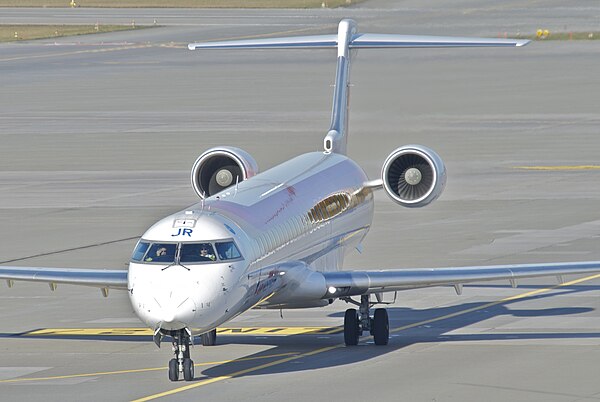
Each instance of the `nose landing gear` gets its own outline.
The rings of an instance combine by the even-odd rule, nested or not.
[[[181,330],[174,331],[170,334],[173,340],[172,344],[175,357],[169,361],[169,380],[178,382],[181,372],[185,381],[192,381],[194,378],[194,364],[190,357],[190,353],[189,349],[190,345],[191,335],[185,328]]]
[[[353,309],[347,309],[344,318],[344,339],[346,346],[353,346],[357,345],[360,337],[364,331],[369,331],[374,338],[375,345],[387,345],[389,340],[389,320],[386,308],[381,308],[375,309],[374,316],[371,318],[369,311],[374,303],[370,303],[369,299],[369,295],[362,295],[360,304],[347,296],[341,300],[360,306],[359,310]]]

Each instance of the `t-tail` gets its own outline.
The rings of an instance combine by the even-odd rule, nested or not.
[[[264,49],[317,48],[337,48],[337,66],[330,127],[324,139],[324,151],[328,153],[335,152],[346,155],[348,129],[349,95],[349,77],[351,58],[351,50],[369,48],[412,48],[443,47],[490,47],[495,46],[506,47],[523,46],[527,44],[529,40],[455,37],[362,33],[358,33],[357,23],[351,19],[342,19],[338,25],[338,34],[255,39],[197,43],[192,43],[188,45],[189,50],[210,49]]]

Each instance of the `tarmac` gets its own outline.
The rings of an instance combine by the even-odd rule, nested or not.
[[[344,15],[357,19],[360,31],[496,36],[532,33],[537,29],[585,31],[597,28],[600,7],[593,2],[507,2],[493,4],[479,0],[443,2],[368,1],[344,10],[0,9],[3,23],[128,23],[162,25],[151,29],[0,45],[0,263],[7,265],[106,268],[124,268],[137,239],[157,219],[197,201],[189,182],[189,171],[197,156],[212,145],[235,145],[251,153],[263,171],[299,153],[319,150],[329,124],[336,53],[325,50],[188,52],[187,42],[230,38],[331,33]],[[306,400],[459,401],[591,401],[600,399],[600,279],[569,277],[559,286],[555,278],[522,281],[516,289],[503,282],[466,286],[459,297],[450,286],[401,292],[389,308],[392,336],[389,346],[375,347],[367,337],[356,348],[345,348],[339,330],[347,304],[338,301],[326,308],[290,311],[249,310],[220,331],[217,347],[193,347],[197,381],[172,383],[167,379],[168,343],[158,349],[134,315],[125,292],[112,291],[106,300],[97,289],[64,285],[52,293],[46,284],[15,283],[14,288],[0,287],[0,393],[5,400],[220,400],[302,401]],[[542,41],[514,49],[430,49],[361,51],[353,61],[349,153],[373,179],[378,177],[384,158],[398,146],[419,142],[440,153],[448,168],[448,183],[442,198],[424,209],[403,209],[378,192],[374,222],[363,251],[346,258],[348,270],[599,260],[600,124],[598,72],[600,41]]]

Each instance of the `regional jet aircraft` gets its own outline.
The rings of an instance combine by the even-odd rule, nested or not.
[[[174,356],[169,363],[169,379],[175,382],[182,376],[187,382],[195,377],[189,347],[195,336],[200,335],[203,345],[214,345],[217,327],[254,307],[281,309],[326,306],[338,298],[359,307],[346,310],[344,320],[344,341],[347,346],[357,345],[362,332],[370,332],[376,345],[386,345],[389,338],[388,316],[385,308],[371,309],[383,302],[385,293],[424,287],[453,285],[459,294],[463,283],[504,279],[514,284],[517,278],[599,272],[600,262],[459,267],[455,268],[372,270],[343,270],[344,255],[361,245],[371,226],[374,205],[373,192],[382,188],[398,205],[411,208],[423,207],[437,199],[443,191],[446,180],[446,169],[439,155],[427,147],[416,145],[401,146],[392,152],[382,164],[381,177],[373,180],[346,154],[350,63],[352,50],[367,48],[486,47],[494,46],[509,47],[527,45],[527,40],[411,36],[358,33],[356,22],[347,19],[340,22],[337,34],[190,44],[189,50],[252,48],[337,48],[337,64],[331,125],[324,139],[322,151],[303,154],[261,173],[254,158],[238,148],[223,146],[207,150],[195,161],[191,173],[191,182],[200,202],[157,222],[144,233],[133,251],[128,270],[104,270],[19,267],[0,266],[0,277],[11,286],[17,280],[48,282],[53,290],[60,283],[95,286],[106,296],[110,288],[127,290],[135,313],[154,333],[154,339],[158,346],[164,336],[172,337]]]

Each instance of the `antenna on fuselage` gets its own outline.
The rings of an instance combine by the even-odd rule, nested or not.
[[[346,154],[347,143],[349,107],[349,76],[351,56],[351,50],[365,48],[394,48],[487,47],[500,46],[504,47],[525,46],[530,40],[431,36],[386,34],[358,33],[357,23],[350,19],[344,19],[339,22],[337,35],[320,35],[240,40],[197,43],[192,43],[188,45],[189,50],[212,49],[263,49],[272,48],[276,49],[303,48],[337,48],[337,65],[334,89],[331,122],[330,127],[324,139],[324,152]]]

